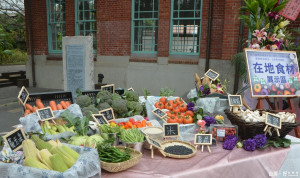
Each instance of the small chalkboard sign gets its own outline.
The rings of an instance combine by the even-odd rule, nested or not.
[[[14,152],[20,149],[21,147],[22,149],[22,142],[27,139],[26,138],[22,128],[17,128],[19,129],[16,129],[10,132],[4,136],[3,135],[3,139],[9,146]]]
[[[111,85],[107,85],[101,86],[101,90],[106,90],[110,92],[110,93],[114,93],[115,91],[115,85],[113,84],[109,84]]]
[[[212,145],[212,134],[195,134],[195,138],[194,143],[196,145]]]
[[[147,136],[146,137],[146,138],[149,144],[159,149],[161,149],[161,146],[159,142],[158,141]]]
[[[266,118],[265,122],[267,126],[268,125],[276,128],[281,129],[281,118],[273,114],[269,113],[266,114]]]
[[[218,78],[219,74],[211,69],[209,69],[204,75],[208,77],[209,78],[214,81]]]
[[[135,90],[131,87],[131,88],[126,89],[129,91],[133,91]]]
[[[107,121],[111,121],[116,119],[115,118],[114,113],[112,108],[110,108],[103,110],[99,111],[99,114],[105,115],[103,116],[105,117]]]
[[[47,108],[39,109],[36,111],[38,116],[39,116],[42,121],[50,120],[51,119],[55,118],[55,117],[52,111],[51,107],[45,107]]]
[[[242,106],[242,100],[241,95],[228,95],[228,99],[230,107],[231,106]]]
[[[26,103],[29,97],[29,93],[25,87],[23,86],[20,91],[18,97],[17,97],[23,106],[25,106]]]
[[[165,113],[165,112],[158,108],[156,108],[156,109],[152,111],[152,113],[161,119],[162,119],[168,115]]]
[[[167,137],[178,137],[179,135],[179,124],[177,123],[164,123],[163,126],[164,132],[164,136]]]
[[[100,124],[98,125],[103,124],[109,124],[109,123],[106,119],[103,114],[92,114],[93,119],[97,122],[96,123]]]

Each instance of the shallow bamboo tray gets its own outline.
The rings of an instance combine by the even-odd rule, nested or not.
[[[118,163],[111,163],[99,160],[101,161],[101,168],[109,172],[118,172],[123,171],[132,167],[139,163],[140,160],[142,156],[142,153],[136,150],[129,148],[131,153],[130,152],[131,158],[129,160]],[[125,151],[125,149],[126,147],[121,146],[117,146],[115,147],[121,150],[121,151]]]
[[[162,143],[161,144],[162,150],[160,150],[162,153],[169,157],[174,158],[179,158],[177,159],[185,158],[189,158],[195,156],[197,152],[197,148],[192,144],[188,142],[185,142],[177,140],[169,140],[171,141],[166,141]],[[191,149],[192,149],[193,153],[188,155],[178,155],[172,154],[165,152],[164,151],[165,148],[169,146],[176,146],[174,145],[178,145],[181,146],[179,145],[185,146]]]

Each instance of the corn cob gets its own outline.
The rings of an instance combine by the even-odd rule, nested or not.
[[[24,165],[26,166],[33,167],[41,169],[46,169],[50,170],[50,168],[49,168],[45,165],[39,161],[34,159],[35,158],[30,157],[26,157],[24,161]]]
[[[48,142],[52,147],[56,147],[57,146],[57,142],[53,140],[49,140]]]
[[[23,149],[25,156],[26,157],[30,157],[36,160],[39,160],[37,155],[37,151],[38,151],[34,143],[31,139],[27,139],[23,141],[22,144]]]
[[[62,146],[63,144],[58,140],[60,139],[56,139],[57,146]]]
[[[38,137],[36,135],[32,135],[32,139],[35,143],[37,147],[39,150],[46,149],[51,150],[52,147],[51,144],[46,142],[42,140]]]
[[[54,131],[57,131],[57,127],[53,125],[52,127],[51,125],[51,129]]]
[[[65,145],[64,146],[63,144],[62,149],[70,155],[71,155],[76,161],[79,155],[76,151],[69,147]]]
[[[49,129],[50,134],[56,134],[59,133],[51,129]]]
[[[43,149],[40,151],[38,151],[38,156],[41,162],[47,166],[48,168],[53,169],[53,168],[52,164],[50,160],[50,156],[52,156],[52,155],[47,149]]]
[[[63,172],[67,170],[68,168],[68,167],[65,163],[62,157],[61,158],[59,154],[55,154],[51,156],[50,159],[51,162],[53,166],[53,169],[56,171]]]
[[[62,147],[58,146],[53,148],[52,148],[50,152],[54,155],[54,154],[58,154],[59,156],[63,158],[63,160],[66,164],[68,167],[69,168],[73,166],[76,161],[73,157],[63,150]]]

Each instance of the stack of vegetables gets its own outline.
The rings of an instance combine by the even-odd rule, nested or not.
[[[35,104],[35,106],[32,106],[28,103],[25,104],[25,109],[24,116],[29,115],[27,114],[35,113],[37,109],[41,109],[45,108],[45,107],[41,99],[36,99]],[[71,102],[69,101],[63,101],[63,100],[58,103],[60,104],[55,104],[57,103],[53,100],[51,101],[49,101],[49,105],[53,111],[57,110],[61,110],[66,109],[71,105]]]
[[[137,128],[141,128],[149,126],[153,126],[152,125],[149,121],[149,123],[146,122],[146,120],[141,120],[143,121],[138,120],[136,121],[132,118],[130,118],[128,122],[120,122],[116,123],[115,121],[111,121],[110,124],[110,126],[115,127],[117,125],[122,128],[126,129]]]
[[[39,120],[39,123],[41,127],[43,134],[47,134],[45,133],[52,135],[52,134],[56,134],[69,131],[74,132],[75,126],[69,127],[66,126],[66,121],[65,121],[60,118],[55,120],[55,123],[51,122],[53,121],[47,121],[49,120],[42,122],[44,121]]]
[[[125,130],[126,129],[121,129],[120,140],[121,138],[122,142],[129,143],[137,143],[142,142],[146,139],[145,138],[144,134],[141,133],[139,129],[135,128],[131,128],[133,129],[129,129]]]
[[[103,161],[111,163],[117,163],[126,161],[130,159],[131,157],[130,153],[130,149],[129,148],[125,148],[125,151],[123,151],[116,147],[111,147],[111,145],[110,143],[106,143],[102,145],[97,145],[97,148],[99,155],[100,160]]]
[[[94,148],[96,145],[101,144],[105,141],[104,140],[100,135],[96,134],[95,135],[89,136],[85,135],[87,136],[73,136],[71,137],[69,142],[67,143],[70,144],[80,146],[82,146]]]
[[[56,171],[63,172],[67,170],[73,166],[77,159],[79,155],[78,153],[69,147],[65,145],[62,145],[59,141],[57,142],[50,140],[49,142],[45,142],[37,137],[38,136],[33,135],[32,140],[30,139],[25,140],[22,144],[24,153],[25,155],[24,165],[41,169],[55,170]]]
[[[167,114],[167,122],[170,123],[189,124],[193,123],[194,118],[194,112],[189,110],[187,110],[187,106],[181,98],[177,98],[174,100],[170,100],[168,101],[166,97],[161,97],[159,101],[155,103],[155,107],[161,109],[165,109],[170,110],[166,112]]]

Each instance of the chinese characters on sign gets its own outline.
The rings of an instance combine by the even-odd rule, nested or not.
[[[250,79],[251,91],[253,97],[265,96],[294,96],[300,93],[299,73],[298,63],[296,53],[289,51],[279,52],[275,52],[260,50],[245,49],[246,60]]]
[[[290,0],[286,5],[280,12],[280,16],[281,15],[285,17],[294,21],[295,21],[298,15],[299,15],[300,9],[300,5],[299,0]]]

